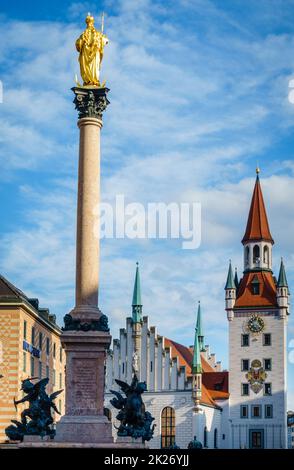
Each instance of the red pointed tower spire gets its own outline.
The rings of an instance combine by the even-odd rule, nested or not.
[[[248,218],[246,229],[244,236],[242,240],[243,245],[251,241],[260,241],[262,240],[274,244],[274,241],[271,235],[267,216],[261,187],[259,177],[259,173],[260,171],[257,167],[256,171],[257,175]]]
[[[250,208],[245,234],[242,240],[244,247],[244,274],[238,289],[235,307],[246,307],[265,306],[277,307],[276,292],[276,287],[272,272],[272,248],[274,241],[271,235],[261,188],[259,177],[259,169],[256,170],[257,175]]]

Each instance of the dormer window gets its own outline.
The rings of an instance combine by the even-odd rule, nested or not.
[[[257,276],[254,276],[254,277],[251,284],[252,284],[252,289],[253,295],[259,295],[260,293],[260,283]]]

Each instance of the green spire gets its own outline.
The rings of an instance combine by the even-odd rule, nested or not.
[[[279,273],[278,282],[277,286],[280,287],[287,287],[288,289],[288,286],[285,269],[283,261],[283,258],[281,258],[280,270]]]
[[[225,289],[236,289],[235,281],[234,280],[232,268],[231,261],[230,259],[229,268],[226,284]]]
[[[198,330],[197,325],[199,316],[197,319],[195,331],[194,349],[193,353],[192,370],[192,374],[200,374],[202,373],[202,369],[200,352],[200,348]]]
[[[139,268],[139,264],[137,261],[137,263],[134,288],[133,294],[132,307],[132,318],[134,323],[139,323],[142,319],[142,309],[141,292],[140,281]]]
[[[200,301],[199,301],[198,305],[197,320],[196,326],[199,342],[200,351],[203,351],[204,349],[204,336],[202,322],[202,317]]]
[[[237,271],[237,268],[235,268],[235,272],[234,281],[236,288],[238,288],[239,283]]]

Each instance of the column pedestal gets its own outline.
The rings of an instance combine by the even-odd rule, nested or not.
[[[104,414],[104,387],[105,365],[105,351],[110,347],[111,337],[107,332],[93,331],[85,332],[75,331],[63,332],[62,339],[66,354],[66,410],[65,414],[56,425],[56,433],[55,442],[62,442],[101,443],[109,443],[113,442],[112,433],[112,425]]]

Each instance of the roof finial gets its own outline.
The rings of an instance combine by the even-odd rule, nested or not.
[[[256,170],[256,174],[259,175],[260,171],[260,169],[258,165],[257,164]]]

